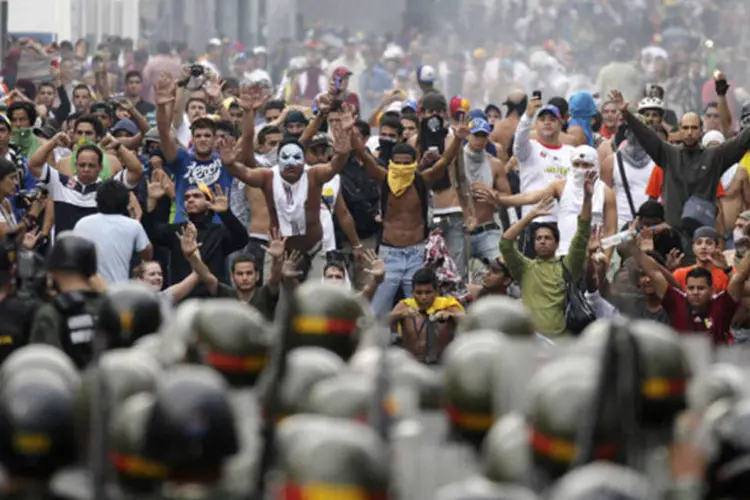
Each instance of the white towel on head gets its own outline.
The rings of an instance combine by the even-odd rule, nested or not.
[[[292,184],[284,180],[281,176],[278,164],[272,168],[273,174],[273,195],[280,232],[282,237],[297,236],[306,234],[306,222],[305,205],[308,194],[308,184],[307,165],[304,173],[296,183]]]

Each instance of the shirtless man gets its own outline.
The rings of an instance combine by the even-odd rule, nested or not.
[[[588,172],[595,172],[599,177],[599,164],[596,149],[584,144],[573,149],[571,156],[571,167],[565,179],[556,180],[543,189],[510,196],[499,194],[495,196],[496,202],[503,206],[535,205],[545,199],[554,198],[559,201],[558,216],[557,220],[560,238],[557,254],[563,256],[567,254],[572,239],[576,231],[577,213],[580,213],[584,197],[584,181]],[[614,234],[617,230],[617,207],[614,191],[597,178],[592,201],[592,226],[602,227],[601,236],[606,237]],[[611,254],[612,249],[608,250],[607,256]]]
[[[308,275],[314,257],[321,251],[323,233],[320,217],[322,186],[343,170],[351,147],[350,137],[354,121],[349,113],[344,117],[331,115],[329,126],[333,134],[335,155],[331,162],[310,167],[305,165],[303,146],[294,139],[286,139],[279,145],[279,160],[277,165],[270,169],[259,168],[254,152],[254,127],[256,111],[263,107],[268,98],[261,86],[254,86],[241,88],[240,105],[244,111],[240,156],[250,167],[238,162],[238,151],[224,146],[221,151],[222,160],[229,173],[249,186],[261,189],[265,198],[272,228],[278,228],[282,237],[287,237],[286,248],[300,251],[306,258],[301,267],[302,281]],[[322,275],[322,268],[317,270]]]
[[[517,90],[510,93],[505,103],[507,107],[507,116],[498,123],[496,123],[490,136],[490,140],[497,145],[498,148],[504,148],[510,157],[512,154],[512,140],[521,117],[526,110],[527,100],[525,93],[521,90]]]
[[[378,257],[386,263],[386,278],[375,294],[372,305],[376,317],[382,317],[390,311],[397,292],[400,286],[408,298],[412,293],[412,276],[422,267],[424,260],[424,249],[429,230],[427,211],[427,187],[443,176],[446,167],[453,162],[460,150],[460,146],[470,133],[466,122],[461,122],[455,130],[456,140],[452,141],[445,153],[429,168],[418,170],[416,149],[406,143],[399,143],[394,146],[391,161],[387,169],[379,165],[373,156],[366,152],[364,144],[356,134],[352,145],[370,176],[381,183],[382,241]],[[427,154],[422,158],[423,165],[430,161],[431,155]]]
[[[473,228],[470,233],[469,257],[492,260],[500,256],[499,244],[502,234],[501,228],[495,220],[496,203],[496,195],[502,193],[510,196],[511,192],[502,162],[486,152],[486,146],[491,132],[489,123],[480,119],[471,122],[470,136],[468,143],[463,149],[464,160],[463,167],[472,192],[468,218]]]

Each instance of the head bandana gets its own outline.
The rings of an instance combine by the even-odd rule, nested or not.
[[[280,147],[278,157],[278,163],[282,171],[304,165],[304,152],[301,146],[294,142],[289,142]]]
[[[581,128],[587,140],[588,146],[593,146],[593,133],[591,125],[591,119],[595,116],[597,111],[596,104],[591,94],[587,92],[579,92],[571,96],[569,103],[569,110],[570,118],[568,123],[568,127],[577,126]]]
[[[592,170],[599,172],[599,164],[597,151],[593,147],[585,145],[575,147],[571,156],[571,163],[572,165],[569,171],[569,181],[573,181],[576,187],[583,187],[585,177],[586,173]],[[577,167],[573,165],[576,161],[583,162],[589,165],[588,167],[584,168]]]

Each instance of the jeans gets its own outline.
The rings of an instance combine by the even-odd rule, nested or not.
[[[424,261],[425,244],[421,243],[413,246],[400,248],[381,245],[379,251],[379,258],[384,261],[386,269],[385,280],[378,288],[372,301],[372,306],[375,316],[380,318],[390,313],[393,307],[393,303],[399,287],[402,287],[406,297],[412,297],[412,278],[416,271],[423,267]]]
[[[464,283],[468,282],[468,270],[466,250],[466,238],[464,230],[464,222],[462,213],[452,213],[454,214],[436,215],[434,219],[436,226],[441,229],[447,247],[451,257],[460,273]]]
[[[502,255],[501,254],[499,247],[502,234],[500,230],[491,230],[479,234],[471,235],[470,240],[470,245],[471,257],[481,259],[493,260]]]

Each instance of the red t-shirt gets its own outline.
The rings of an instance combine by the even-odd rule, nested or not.
[[[732,343],[732,337],[730,331],[730,323],[739,304],[725,291],[715,294],[712,298],[705,314],[701,314],[691,310],[685,292],[670,286],[662,301],[662,305],[669,317],[672,327],[680,333],[702,332],[712,338],[714,345],[723,345]]]

